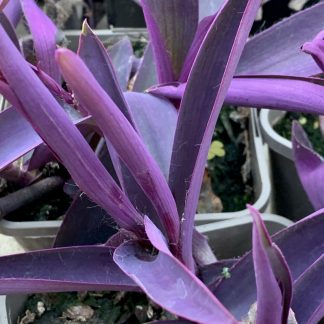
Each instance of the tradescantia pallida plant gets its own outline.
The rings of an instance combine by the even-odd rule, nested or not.
[[[321,184],[323,179],[323,158],[314,150],[301,125],[297,122],[293,124],[292,137],[294,160],[299,177],[308,196],[310,201],[315,209],[321,209],[324,205],[324,201],[322,196],[320,193]],[[316,35],[314,39],[310,42],[303,44],[302,50],[313,57],[315,61],[324,73],[324,31],[322,31]],[[322,122],[322,116],[320,116],[320,122]]]
[[[28,151],[45,142],[48,147],[68,170],[78,187],[96,204],[103,208],[104,213],[86,213],[78,196],[73,205],[74,213],[67,214],[56,240],[55,248],[0,258],[0,293],[19,293],[82,290],[142,290],[158,304],[187,321],[202,323],[235,323],[245,318],[252,305],[256,303],[256,313],[251,320],[260,323],[285,323],[293,310],[299,323],[315,322],[323,316],[323,245],[323,210],[319,211],[270,239],[258,212],[250,207],[254,219],[253,238],[253,252],[236,261],[217,261],[211,251],[206,240],[194,230],[194,219],[204,167],[213,130],[221,107],[235,85],[240,94],[234,96],[239,104],[248,102],[245,90],[260,88],[265,92],[251,97],[252,103],[278,108],[320,112],[323,108],[323,85],[321,79],[307,77],[318,73],[318,69],[311,59],[304,77],[267,76],[241,77],[232,80],[260,2],[256,0],[227,0],[216,14],[198,23],[199,2],[192,0],[146,0],[142,3],[153,46],[147,50],[138,73],[143,75],[134,83],[134,90],[152,84],[143,71],[149,66],[150,57],[154,59],[159,82],[174,82],[187,83],[154,87],[152,91],[176,90],[178,102],[165,100],[146,93],[123,93],[110,58],[102,44],[86,24],[81,34],[78,55],[64,48],[55,49],[55,27],[41,12],[32,0],[21,0],[22,8],[34,37],[36,57],[39,62],[37,67],[27,63],[20,51],[11,26],[0,26],[0,91],[13,106],[4,112],[8,124],[19,121],[21,146],[4,146],[0,161],[3,168]],[[75,125],[83,124],[88,128],[100,133],[105,139],[115,173],[111,176]],[[112,220],[117,224],[119,232],[111,237],[99,227]],[[71,119],[62,107],[67,104],[75,109],[76,114]],[[221,278],[222,267],[230,267],[230,278]],[[62,89],[61,82],[64,78],[69,90]],[[297,86],[308,94],[296,92]],[[50,32],[46,36],[41,31],[45,28]],[[177,91],[182,88],[183,92],[179,97]],[[313,9],[316,14],[321,5]],[[305,306],[305,296],[310,296]]]

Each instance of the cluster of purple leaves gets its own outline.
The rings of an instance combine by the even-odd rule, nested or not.
[[[314,323],[323,316],[324,306],[323,281],[324,211],[320,210],[302,221],[270,238],[258,212],[250,207],[253,218],[253,251],[238,260],[216,260],[205,238],[194,230],[194,218],[208,150],[218,115],[224,101],[232,104],[321,113],[324,108],[323,80],[315,77],[320,71],[312,58],[299,52],[299,46],[319,32],[324,14],[322,3],[290,18],[246,42],[261,0],[236,0],[214,1],[216,14],[204,17],[206,1],[190,0],[141,0],[151,41],[139,65],[132,55],[129,42],[124,40],[108,53],[100,41],[85,23],[81,35],[77,54],[63,48],[56,49],[56,28],[32,0],[11,0],[1,16],[0,37],[0,91],[12,106],[0,114],[1,148],[0,169],[8,167],[20,157],[34,150],[27,164],[31,170],[44,162],[44,151],[49,152],[66,167],[75,183],[89,199],[77,195],[64,219],[53,248],[0,258],[0,290],[1,294],[81,290],[141,290],[161,306],[183,319],[177,322],[220,323],[235,323],[245,317],[252,305],[256,303],[256,323],[286,323],[292,307],[299,323]],[[37,66],[27,62],[22,54],[13,26],[18,20],[21,9],[33,36]],[[103,138],[94,153],[85,138],[94,132]],[[132,92],[124,92],[132,70],[138,70]],[[229,268],[230,278],[222,276],[223,267]],[[120,52],[129,53],[128,59],[121,60]],[[112,222],[117,226],[118,232],[113,235]],[[150,93],[141,93],[150,86]],[[63,78],[68,88],[61,86]]]

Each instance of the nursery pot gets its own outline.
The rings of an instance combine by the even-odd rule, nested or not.
[[[296,221],[308,215],[314,211],[312,206],[303,188],[298,176],[293,159],[292,142],[282,137],[274,130],[273,126],[285,116],[286,112],[274,110],[270,110],[262,109],[260,115],[260,122],[263,136],[265,141],[269,147],[270,154],[271,176],[273,192],[273,207],[275,212]]]
[[[197,227],[198,231],[208,236],[212,247],[218,258],[230,258],[241,255],[251,249],[252,231],[252,217],[248,216],[243,216],[239,218],[233,218],[226,216],[219,217],[219,222],[202,225]],[[18,316],[22,313],[27,296],[25,295],[10,295],[6,296],[0,296],[0,324],[13,324],[17,323]],[[268,230],[272,234],[273,234],[293,223],[291,221],[280,216],[268,214],[262,215]]]
[[[267,153],[267,149],[263,144],[258,120],[255,109],[251,109],[249,128],[249,136],[251,155],[251,168],[253,180],[254,193],[255,201],[252,205],[261,212],[265,212],[269,204],[271,191],[271,187],[268,164],[266,159]],[[244,210],[233,212],[212,213],[200,214],[196,215],[196,225],[200,225],[221,220],[224,218],[228,219],[231,218],[238,218],[250,215],[249,210],[245,209]]]
[[[195,227],[198,231],[208,237],[209,243],[218,259],[228,259],[241,256],[252,248],[252,227],[253,223],[252,216],[248,215],[233,218],[229,215],[223,215],[225,214],[219,216],[219,221],[202,225]],[[285,228],[293,224],[293,222],[287,218],[271,214],[262,214],[262,217],[271,236],[272,235]]]

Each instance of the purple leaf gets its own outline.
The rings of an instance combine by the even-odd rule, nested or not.
[[[22,15],[22,10],[20,2],[20,0],[10,0],[6,6],[3,11],[4,13],[15,28],[18,24],[18,22],[19,22]]]
[[[116,221],[121,226],[140,233],[141,231],[139,226],[142,221],[142,217],[136,210],[105,169],[81,134],[73,124],[67,115],[45,86],[38,78],[13,44],[0,26],[0,51],[2,54],[0,57],[0,68],[10,86],[19,100],[24,103],[19,108],[32,124],[44,141],[59,158],[68,170],[72,177],[82,190],[95,202],[102,206]],[[10,56],[10,60],[6,59]]]
[[[30,66],[50,91],[57,100],[61,101],[66,104],[69,104],[73,106],[75,105],[74,99],[71,93],[67,91],[58,83],[51,77],[46,73],[39,68],[34,66],[30,64]],[[79,105],[78,109],[86,116],[86,112],[82,111],[81,107]]]
[[[322,235],[324,230],[324,209],[316,212],[308,217],[303,219],[297,223],[273,236],[272,240],[280,249],[288,264],[293,280],[295,280],[312,264],[324,253],[324,236]],[[253,266],[252,254],[250,252],[234,265],[230,270],[231,278],[223,280],[214,286],[209,286],[212,291],[237,319],[243,318],[247,313],[250,307],[256,300],[256,287]]]
[[[257,307],[256,322],[259,323],[271,322],[276,323],[286,323],[288,319],[292,295],[292,281],[288,266],[280,250],[271,240],[261,216],[252,206],[248,206],[250,212],[253,217],[253,258],[257,290]]]
[[[120,229],[117,233],[112,236],[105,242],[105,246],[111,247],[112,248],[116,248],[123,244],[124,243],[131,240],[137,240],[137,237],[131,232],[127,231],[123,229]]]
[[[323,79],[315,78],[291,77],[287,76],[255,76],[241,77],[234,78],[229,89],[225,102],[232,105],[241,105],[251,107],[277,109],[321,114],[324,113],[323,101],[324,99],[324,84]]]
[[[303,76],[310,76],[320,73],[320,70],[312,59],[300,51],[300,47],[307,41],[313,38],[319,32],[323,29],[324,11],[324,3],[322,2],[308,9],[302,11],[284,20],[253,37],[246,45],[237,69],[237,74],[243,75],[250,74],[273,74]]]
[[[136,284],[128,277],[123,274],[113,260],[112,256],[114,249],[103,246],[86,246],[82,247],[77,247],[54,249],[38,251],[15,255],[6,256],[0,257],[0,294],[51,292],[76,291],[94,290],[98,291],[107,290],[138,290]]]
[[[153,55],[153,49],[151,43],[149,43],[146,48],[143,56],[141,64],[137,73],[136,76],[132,91],[137,92],[142,92],[149,88],[151,86],[155,84],[157,84],[157,73],[156,66]]]
[[[93,74],[97,81],[112,99],[135,129],[133,118],[130,114],[128,106],[118,84],[115,72],[108,54],[102,43],[94,34],[86,23],[83,24],[83,32],[81,35],[78,53]],[[146,213],[148,212],[152,218],[156,217],[154,209],[152,205],[132,176],[123,162],[119,159],[118,155],[112,145],[107,141],[112,162],[122,188],[127,194],[129,198],[139,211]],[[133,54],[131,48],[127,57],[127,50],[119,64],[128,66],[129,55]],[[123,49],[119,46],[125,47],[129,49],[129,41],[125,41],[117,44],[115,48]],[[128,79],[128,74],[125,78]]]
[[[323,321],[324,311],[324,303],[323,301],[313,313],[311,317],[308,322],[310,324],[317,324],[321,322],[322,319]]]
[[[225,99],[225,103],[230,105],[260,108],[279,109],[291,111],[324,114],[323,104],[324,96],[324,79],[307,77],[273,76],[245,76],[243,77],[234,77],[231,83]],[[149,93],[175,100],[181,100],[185,90],[186,84],[172,83],[156,86],[149,89]]]
[[[183,63],[195,34],[198,22],[198,0],[188,0],[184,1],[178,0],[161,1],[157,0],[142,0],[142,6],[146,22],[149,32],[157,67],[158,77],[160,83],[173,81],[178,79],[182,68]]]
[[[14,93],[10,87],[7,82],[3,81],[3,77],[1,74],[0,81],[0,92],[7,101],[13,105],[13,106],[18,108],[21,105],[19,101]]]
[[[138,284],[141,289],[154,301],[167,310],[183,318],[201,323],[237,323],[231,315],[218,301],[202,283],[199,279],[195,276],[181,263],[174,257],[168,249],[166,242],[161,232],[145,217],[145,225],[147,234],[155,248],[159,251],[157,255],[149,255],[136,241],[130,241],[117,248],[114,254],[114,260],[123,271]]]
[[[18,39],[14,28],[12,24],[5,14],[2,12],[0,12],[0,23],[10,38],[11,40],[20,51],[20,47]]]
[[[213,287],[223,278],[227,276],[231,277],[230,272],[230,268],[231,268],[240,260],[238,259],[224,259],[226,260],[222,260],[215,262],[215,263],[204,266],[199,269],[200,273],[200,277],[203,282],[209,287]]]
[[[128,84],[130,77],[132,68],[133,56],[133,50],[132,45],[130,41],[126,36],[124,38],[112,46],[109,50],[109,55],[112,61],[117,77],[120,86],[122,90],[127,90]]]
[[[100,85],[111,98],[131,124],[134,126],[134,122],[121,89],[118,83],[116,74],[114,68],[107,51],[102,43],[96,35],[92,31],[85,21],[80,38],[78,53]],[[107,140],[110,156],[119,181],[124,191],[126,191],[131,201],[134,202],[128,187],[131,186],[135,187],[136,194],[140,189],[122,161],[121,162],[115,150],[109,141]],[[126,45],[126,50],[125,54],[127,55],[127,50],[129,47],[128,41],[123,41],[115,45],[115,48],[122,50]],[[125,65],[125,58],[122,54],[120,65]],[[126,57],[126,65],[128,65],[128,57]],[[146,196],[141,193],[141,197]],[[130,76],[126,76],[127,79]],[[132,49],[130,51],[132,54]]]
[[[157,98],[154,96],[146,94],[128,92],[124,95],[129,106],[137,129],[147,148],[158,164],[166,179],[168,178],[174,136],[177,120],[177,111],[173,105],[169,101]]]
[[[32,150],[39,147],[43,142],[43,141],[29,123],[22,115],[19,110],[14,107],[8,107],[6,110],[0,113],[0,128],[4,135],[1,138],[0,144],[2,148],[2,154],[0,154],[0,170]],[[73,118],[72,121],[80,127],[87,122],[88,118]],[[29,168],[36,168],[43,163],[38,159],[32,162],[33,165]],[[14,99],[18,106],[21,106],[16,97],[6,85]],[[2,83],[0,80],[0,92],[4,94],[3,90]],[[45,159],[49,156],[46,153]],[[44,160],[42,156],[42,161]]]
[[[321,32],[317,34],[315,38],[311,42],[307,42],[303,45],[301,49],[306,53],[311,54],[313,58],[317,64],[321,69],[324,73],[324,31],[321,31]]]
[[[1,130],[0,143],[1,150],[0,159],[0,170],[2,169],[42,143],[42,139],[38,135],[31,126],[29,122],[13,107],[11,107],[0,113],[0,132]]]
[[[296,317],[298,323],[318,323],[324,316],[324,294],[323,290],[324,284],[324,253],[320,258],[313,263],[296,281],[294,284],[294,291],[292,308],[295,313]]]
[[[298,174],[305,191],[315,210],[319,209],[324,207],[324,198],[321,190],[324,178],[324,165],[322,157],[314,151],[310,142],[308,139],[306,134],[301,125],[294,121],[292,128],[292,136],[293,152],[295,164]]]
[[[99,206],[91,202],[85,194],[80,193],[75,184],[71,183],[67,183],[65,186],[71,191],[77,191],[73,194],[74,200],[64,217],[63,221],[55,240],[54,246],[56,247],[85,245],[102,244],[106,242],[109,237],[116,232],[116,227],[112,218]],[[96,154],[105,167],[114,178],[115,180],[116,176],[113,172],[113,168],[106,145],[103,140],[102,140],[96,149]]]
[[[179,219],[173,197],[166,181],[160,169],[146,148],[139,136],[132,127],[116,105],[100,86],[80,58],[72,52],[66,49],[59,49],[57,52],[57,59],[65,79],[73,90],[80,103],[90,112],[94,119],[116,151],[154,206],[163,224],[171,242],[175,244],[178,240],[179,228]]]
[[[181,82],[186,82],[188,78],[191,69],[200,47],[206,35],[214,20],[216,15],[212,15],[212,16],[205,17],[199,24],[194,38],[187,55],[184,62],[179,80]]]
[[[103,44],[90,28],[86,21],[84,21],[79,43],[78,54],[85,63],[100,85],[112,99],[124,115],[133,126],[134,124],[117,78],[113,65],[106,49]],[[130,176],[128,171],[119,159],[117,154],[111,144],[107,141],[111,158],[120,183],[125,190],[125,184],[123,180],[123,174]],[[128,41],[115,44],[115,49],[120,50],[122,55],[119,55],[122,61],[118,62],[119,66],[128,66],[129,55],[132,55],[132,49],[128,50],[129,46]],[[116,50],[114,54],[119,54]],[[130,75],[126,75],[127,80]],[[127,50],[131,54],[127,54]],[[123,77],[123,75],[119,75],[119,77]],[[126,51],[122,51],[123,48]],[[114,58],[118,58],[118,55]]]
[[[42,144],[35,148],[35,149],[30,159],[27,163],[27,170],[29,171],[39,169],[44,166],[47,162],[54,161],[55,161],[55,157],[46,144],[42,143]]]
[[[34,0],[21,0],[22,4],[23,11],[28,23],[31,33],[33,37],[35,50],[37,59],[39,63],[40,68],[44,71],[56,81],[59,82],[60,78],[59,70],[55,59],[56,41],[57,29],[53,22],[46,15],[37,5]]]
[[[185,263],[189,268],[193,270],[192,249],[192,231],[194,227],[194,217],[198,203],[199,193],[208,152],[218,115],[225,98],[226,93],[228,89],[249,32],[260,4],[260,0],[228,0],[214,20],[200,48],[190,73],[186,89],[181,103],[172,156],[169,179],[170,186],[176,200],[179,214],[184,216],[181,237],[182,256]]]
[[[63,222],[56,237],[54,247],[77,246],[99,244],[103,244],[107,241],[109,237],[116,233],[116,226],[113,225],[114,223],[110,216],[99,206],[91,201],[84,195],[77,195],[64,217]]]
[[[206,265],[215,263],[217,260],[208,242],[208,238],[196,230],[194,230],[193,235],[193,256],[195,261],[199,267],[206,266]]]

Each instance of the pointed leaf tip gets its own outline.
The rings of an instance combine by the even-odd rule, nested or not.
[[[311,42],[306,42],[301,48],[302,51],[312,56],[314,60],[320,68],[324,71],[324,30],[320,32],[319,32]]]
[[[258,232],[260,235],[264,244],[269,247],[271,246],[271,239],[263,221],[261,215],[258,210],[253,207],[252,205],[248,204],[247,203],[247,207],[253,219],[253,222],[257,228]]]
[[[280,322],[285,323],[288,319],[292,295],[292,281],[290,271],[283,255],[277,245],[273,244],[269,234],[262,219],[261,214],[249,204],[248,208],[253,218],[253,259],[257,289],[257,323],[263,323],[270,319],[275,323]]]
[[[84,19],[82,26],[81,35],[82,33],[85,37],[89,31],[90,30],[91,32],[91,29],[87,21],[87,19]]]

